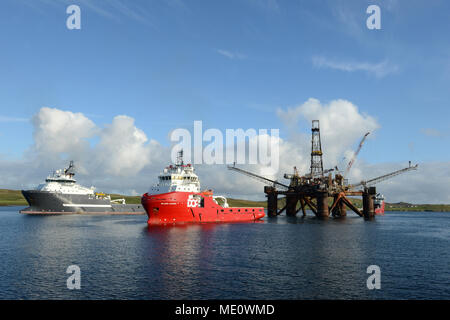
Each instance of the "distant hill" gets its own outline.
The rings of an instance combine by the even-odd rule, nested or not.
[[[450,212],[450,205],[442,204],[412,204],[404,202],[400,202],[396,203],[386,203],[385,211],[405,211],[446,212]],[[0,206],[26,206],[27,204],[26,200],[22,197],[21,191],[17,190],[0,189]],[[233,207],[267,207],[266,201],[254,201],[239,199],[228,198],[228,204]],[[111,199],[125,199],[127,204],[137,204],[141,203],[141,196],[128,196],[117,194],[111,194]],[[362,200],[357,198],[351,198],[356,207],[362,207]],[[280,199],[277,204],[280,210],[285,204],[285,199]]]
[[[0,206],[23,206],[27,205],[27,203],[24,197],[22,196],[21,191],[15,190],[0,189]]]

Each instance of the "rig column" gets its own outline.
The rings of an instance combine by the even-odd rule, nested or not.
[[[329,216],[328,197],[328,192],[318,192],[317,195],[317,217],[322,218],[328,218]]]
[[[297,196],[295,195],[286,195],[286,215],[289,216],[295,216],[297,212],[296,208],[298,200]]]
[[[376,188],[374,187],[369,187],[364,190],[363,197],[363,212],[364,218],[369,219],[373,218],[375,215],[374,200],[376,192]]]
[[[267,199],[267,206],[268,216],[271,217],[276,217],[277,215],[277,194],[275,190],[275,188],[269,186],[265,186],[264,191],[266,193]]]
[[[338,205],[338,207],[340,214],[341,217],[345,217],[347,215],[346,211],[346,207],[344,203],[341,201]]]

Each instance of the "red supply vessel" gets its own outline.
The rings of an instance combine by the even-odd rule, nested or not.
[[[375,198],[374,205],[375,203],[375,214],[378,215],[384,215],[385,209],[385,200],[383,195],[379,193],[378,193]]]
[[[176,164],[166,167],[163,172],[159,176],[159,181],[155,186],[151,187],[150,191],[142,196],[141,201],[147,213],[149,225],[188,223],[223,222],[233,222],[254,221],[263,218],[265,215],[263,207],[229,207],[226,198],[222,196],[214,196],[212,190],[200,191],[200,182],[192,165],[183,163],[183,151],[179,151]]]

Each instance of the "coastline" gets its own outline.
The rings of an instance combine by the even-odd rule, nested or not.
[[[394,211],[399,212],[450,212],[450,204],[413,204],[402,202],[397,203],[386,203],[385,212],[392,212]],[[20,190],[0,189],[0,207],[23,206],[28,206],[28,204],[22,195]],[[250,207],[257,206],[266,208],[267,205],[266,201],[253,201],[249,200],[228,198],[229,205],[233,207]],[[140,204],[140,196],[132,196],[116,194],[111,194],[112,200],[117,199],[124,198],[127,204]],[[281,209],[283,204],[283,203],[282,199],[278,202]],[[355,199],[355,205],[358,205],[358,200],[360,199]]]

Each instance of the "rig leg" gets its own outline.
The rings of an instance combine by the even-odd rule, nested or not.
[[[277,215],[279,215],[286,209],[287,205],[285,205],[282,209],[277,212]]]
[[[376,188],[375,187],[372,187],[365,189],[363,195],[363,214],[365,219],[370,219],[374,218],[375,214],[374,201],[376,192]]]
[[[306,204],[310,207],[311,211],[313,211],[313,212],[317,217],[317,207],[311,200],[311,198],[307,197],[305,197],[303,198]]]
[[[295,195],[286,195],[286,215],[289,216],[295,216],[297,212],[296,208],[298,200],[297,196]]]
[[[342,201],[340,201],[338,205],[338,208],[339,214],[341,217],[345,217],[347,215],[345,203]]]
[[[317,212],[316,216],[320,218],[327,218],[329,217],[328,198],[328,193],[326,192],[321,192],[317,193]]]
[[[303,216],[304,217],[306,216],[305,203],[304,199],[302,198],[300,198],[300,202]]]
[[[340,201],[340,196],[341,195],[337,194],[333,196],[335,197],[334,198],[333,203],[330,209],[331,213],[333,217],[339,217],[340,215],[339,207]]]
[[[343,197],[341,200],[342,202],[358,215],[361,217],[363,216],[363,215],[358,208],[355,207],[352,203],[347,197]]]
[[[277,215],[277,204],[278,200],[277,197],[277,193],[271,192],[269,193],[267,193],[267,206],[268,216],[271,217],[276,217]]]

